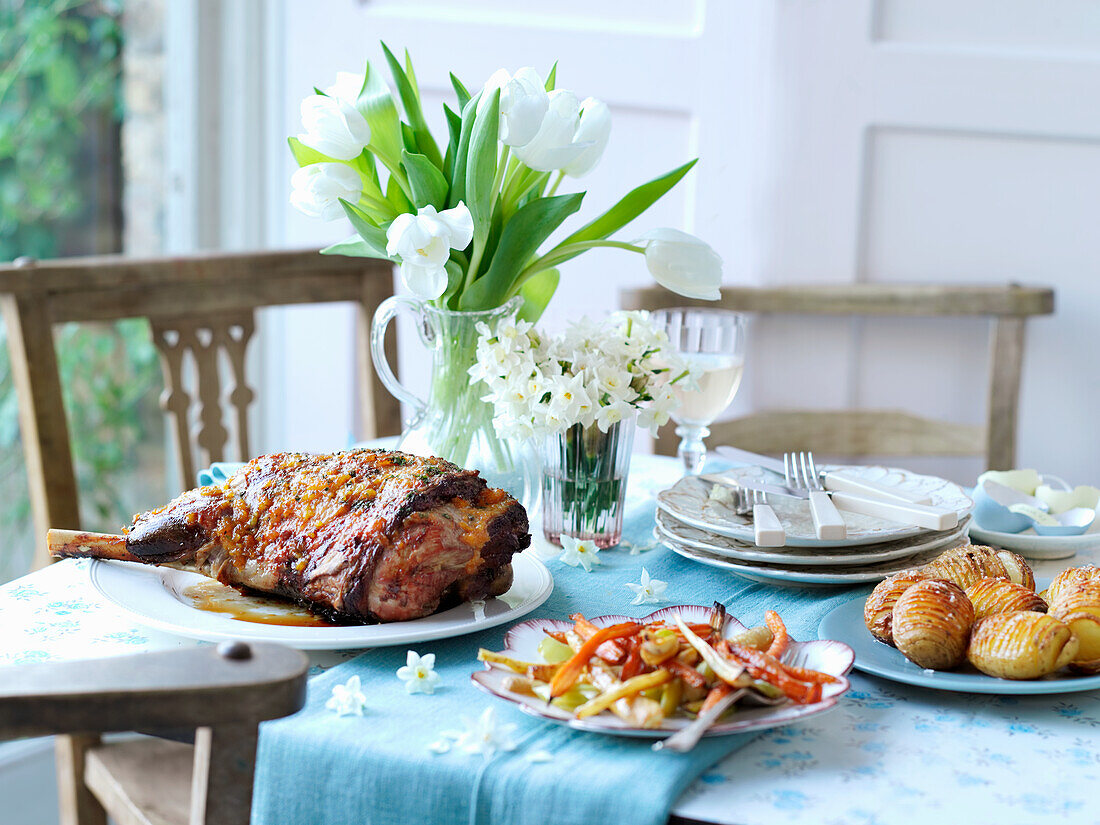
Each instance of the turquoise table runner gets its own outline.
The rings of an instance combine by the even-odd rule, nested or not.
[[[651,741],[581,732],[527,716],[512,705],[478,690],[470,680],[479,647],[501,650],[505,627],[453,639],[371,650],[310,680],[307,705],[298,715],[261,726],[252,825],[521,825],[666,822],[672,805],[691,782],[713,763],[750,741],[752,734],[704,739],[689,755],[650,751]],[[624,585],[639,582],[643,565],[653,578],[669,582],[665,604],[709,604],[719,599],[746,625],[761,624],[766,609],[778,609],[796,639],[814,639],[822,616],[854,593],[852,588],[785,588],[752,583],[716,569],[693,563],[659,545],[633,556],[624,548],[600,552],[601,564],[588,573],[552,559],[547,562],[556,582],[552,596],[531,617],[567,618],[571,613],[643,616],[664,605],[629,605],[634,594]],[[515,751],[498,752],[490,759],[454,750],[438,755],[428,749],[445,730],[463,729],[461,717],[475,718],[492,705],[500,722],[514,724]],[[631,480],[633,500],[624,527],[624,546],[652,546],[653,496],[633,494],[671,471],[669,461],[636,455]],[[436,655],[436,671],[443,678],[433,695],[408,694],[396,673],[410,649]],[[334,687],[354,676],[359,676],[367,705],[363,716],[340,716],[325,707]]]

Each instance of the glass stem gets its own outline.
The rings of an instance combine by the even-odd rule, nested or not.
[[[683,463],[686,475],[697,475],[702,471],[707,455],[707,451],[704,440],[711,433],[707,426],[691,425],[678,425],[675,432],[681,439],[678,449],[678,455]]]

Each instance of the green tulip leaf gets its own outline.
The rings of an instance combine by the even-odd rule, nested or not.
[[[393,175],[391,175],[387,182],[385,195],[387,199],[393,206],[398,213],[409,212],[415,214],[417,210],[415,206],[402,189]]]
[[[517,286],[515,282],[521,271],[549,235],[569,216],[580,208],[584,192],[535,200],[519,209],[505,225],[487,272],[467,287],[462,296],[461,305],[464,310],[488,309],[502,304]]]
[[[449,129],[449,139],[442,170],[444,174],[448,179],[452,178],[456,153],[461,135],[462,117],[449,108],[446,104],[442,104]]]
[[[406,71],[383,41],[382,47],[399,95],[413,138],[412,145],[406,139],[405,146],[411,152],[418,152],[428,157],[437,168],[442,166],[442,159],[439,149],[431,135],[423,113],[414,75],[411,74],[411,60],[406,50],[406,61],[410,71]]]
[[[364,83],[357,102],[357,106],[363,114],[371,130],[370,146],[374,149],[376,154],[392,167],[397,165],[403,146],[402,134],[396,106],[391,93],[381,73],[375,70],[368,61],[365,72]]]
[[[319,254],[370,258],[388,260],[392,260],[383,250],[379,250],[359,235],[354,235],[344,240],[336,243],[321,250]]]
[[[639,216],[681,180],[697,161],[693,160],[632,190],[606,212],[575,232],[560,243],[559,247],[575,243],[602,239],[606,238]],[[559,263],[576,255],[571,255],[566,258],[558,259]]]
[[[536,323],[543,313],[556,291],[560,278],[559,269],[551,268],[536,273],[528,278],[520,288],[518,294],[522,297],[524,302],[517,315],[518,319]]]
[[[412,154],[406,151],[402,155],[402,164],[407,174],[412,191],[415,206],[419,208],[430,204],[440,210],[445,208],[449,187],[447,181],[439,170],[426,156],[419,154]]]
[[[556,73],[558,62],[555,60],[547,77],[545,84],[545,90],[548,92],[555,90],[556,77]]]
[[[463,268],[456,260],[448,260],[445,267],[448,277],[448,283],[442,297],[443,302],[449,306],[452,300],[460,290],[464,281]]]
[[[316,150],[304,144],[296,137],[289,137],[288,141],[291,151],[296,161],[300,167],[322,162],[340,162],[335,159],[325,155]]]
[[[470,140],[465,176],[466,184],[466,203],[473,219],[475,243],[479,236],[483,241],[488,233],[498,156],[499,108],[500,90],[496,89],[488,103],[476,114]]]
[[[480,98],[480,93],[475,97],[469,100],[465,105],[462,112],[459,140],[456,149],[451,180],[450,195],[448,199],[448,207],[454,208],[460,201],[464,201],[466,196],[466,172],[470,141],[476,116],[477,103]]]
[[[454,73],[450,73],[450,80],[458,101],[458,107],[460,111],[464,110],[466,106],[471,99],[471,94],[457,77]]]
[[[363,210],[357,206],[343,199],[339,200],[346,214],[360,238],[375,254],[371,256],[389,260],[393,260],[386,251],[387,242],[386,231],[375,223],[371,217]]]

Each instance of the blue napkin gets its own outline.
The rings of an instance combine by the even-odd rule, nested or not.
[[[261,726],[252,825],[385,825],[407,823],[442,825],[533,825],[605,822],[664,823],[678,797],[705,769],[752,739],[752,734],[704,739],[690,754],[650,751],[651,741],[581,732],[527,716],[510,704],[478,690],[470,680],[479,647],[501,650],[505,627],[454,639],[372,650],[311,680],[306,707],[298,715]],[[747,626],[760,623],[767,608],[779,611],[796,639],[814,639],[820,618],[853,595],[852,588],[785,588],[752,583],[722,571],[685,560],[661,545],[635,556],[622,549],[603,551],[592,573],[549,561],[556,589],[534,616],[564,618],[577,611],[591,617],[612,613],[641,617],[665,605],[629,605],[633,594],[624,584],[638,582],[643,565],[652,577],[669,582],[666,604],[709,604],[719,599]],[[437,756],[427,749],[446,729],[462,729],[461,716],[476,718],[491,704],[501,722],[515,723],[517,748],[486,759],[453,751]],[[434,653],[442,681],[434,695],[408,695],[396,674],[410,647],[421,654]],[[339,716],[324,707],[334,687],[358,675],[368,704],[364,717]],[[630,511],[624,527],[624,544],[651,545],[655,504],[650,500]],[[548,750],[553,761],[531,762],[529,755]]]

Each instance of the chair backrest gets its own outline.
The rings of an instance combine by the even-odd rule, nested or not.
[[[937,421],[900,410],[765,410],[713,425],[711,443],[725,443],[761,453],[779,453],[789,450],[811,450],[823,456],[981,456],[990,469],[1010,469],[1015,463],[1017,413],[1027,317],[1053,313],[1054,297],[1052,289],[1011,284],[984,286],[864,283],[829,285],[806,284],[765,287],[723,287],[721,300],[714,302],[685,299],[659,287],[623,291],[620,302],[624,308],[651,310],[677,306],[717,307],[741,312],[768,315],[892,316],[925,317],[985,317],[991,320],[990,361],[986,423],[981,425]],[[656,449],[670,454],[675,451],[675,438],[660,438]]]
[[[201,255],[141,260],[112,256],[43,261],[24,259],[0,267],[0,306],[6,323],[37,537],[35,566],[46,564],[45,534],[50,527],[80,529],[78,495],[52,331],[53,325],[66,322],[100,322],[134,318],[148,318],[163,368],[166,388],[160,402],[171,420],[178,461],[180,491],[193,486],[197,469],[213,461],[225,460],[229,431],[223,424],[222,398],[227,399],[235,419],[236,459],[252,458],[246,413],[255,396],[245,379],[245,352],[255,328],[255,310],[261,307],[350,301],[358,306],[359,348],[357,361],[363,434],[368,438],[400,432],[400,406],[374,376],[369,354],[369,328],[376,306],[393,292],[392,265],[378,260],[319,255],[316,250]],[[194,396],[184,384],[185,363],[193,364]],[[222,372],[231,376],[232,386],[223,393]],[[389,342],[391,363],[396,363],[395,344]],[[190,426],[191,414],[197,413],[197,427]],[[229,370],[220,370],[219,361],[228,361]]]

